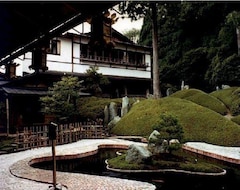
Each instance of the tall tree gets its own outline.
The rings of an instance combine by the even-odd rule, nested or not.
[[[158,53],[158,36],[157,15],[157,1],[124,1],[119,4],[119,8],[122,14],[123,14],[127,13],[130,18],[134,20],[136,20],[147,15],[151,13],[152,29],[152,36],[153,56],[152,72],[153,74],[153,94],[154,98],[159,98],[161,97],[160,84],[159,74]]]
[[[234,11],[230,13],[227,16],[227,23],[232,23],[236,29],[237,41],[238,51],[238,55],[240,55],[240,12]]]
[[[86,78],[84,82],[84,84],[86,88],[92,95],[97,96],[101,96],[102,94],[102,87],[106,86],[106,85],[110,84],[110,82],[107,77],[103,75],[104,74],[98,72],[99,68],[97,67],[91,66],[90,68],[86,70]]]
[[[71,119],[75,117],[77,113],[76,103],[76,99],[80,96],[80,89],[81,85],[78,79],[78,77],[70,76],[63,76],[61,80],[53,84],[53,87],[49,87],[48,92],[49,95],[40,98],[40,100],[44,108],[45,112],[45,113],[52,114],[55,116],[57,121],[58,121],[62,118],[66,118]]]
[[[129,38],[131,40],[136,43],[138,43],[139,38],[140,30],[136,29],[137,28],[133,28],[129,30],[123,33],[123,34]]]

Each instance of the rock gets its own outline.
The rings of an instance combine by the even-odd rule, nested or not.
[[[129,98],[126,96],[122,98],[122,104],[121,113],[121,117],[123,117],[127,112],[128,114],[129,104]]]
[[[158,136],[161,134],[156,130],[154,130],[150,135],[148,139],[150,143],[153,143],[157,141],[158,140]]]
[[[131,144],[133,145],[130,145],[128,151],[127,149],[127,154],[125,160],[129,163],[136,163],[140,164],[141,163],[145,163],[151,160],[152,154],[147,148],[148,147],[140,146],[135,144]]]
[[[115,126],[117,122],[121,120],[121,117],[117,116],[115,116],[108,124],[108,128],[111,129]]]
[[[104,108],[104,126],[106,126],[108,124],[109,120],[109,110],[107,104]]]
[[[162,143],[163,144],[158,145],[160,144],[150,144],[148,145],[150,150],[151,150],[153,155],[156,155],[162,153],[168,153],[168,149],[167,151],[168,146],[168,142],[167,140],[163,140]]]
[[[180,144],[179,140],[177,139],[172,139],[169,141],[169,145],[174,144]]]
[[[117,104],[115,102],[111,102],[109,106],[109,110],[110,118],[109,119],[110,121],[114,119],[115,116],[116,118],[117,114]]]

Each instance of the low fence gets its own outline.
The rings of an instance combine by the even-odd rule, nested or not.
[[[106,136],[106,132],[104,129],[103,125],[101,123],[97,123],[89,122],[84,123],[76,122],[78,123],[74,123],[62,124],[58,125],[56,130],[57,134],[56,139],[56,144],[65,144],[78,141],[78,140],[82,139],[86,139],[103,138]],[[47,124],[38,124],[40,125],[25,126],[23,131],[19,133],[17,133],[16,144],[16,149],[19,150],[24,150],[32,148],[43,147],[52,145],[51,144],[51,143],[48,136],[49,130],[49,125]]]

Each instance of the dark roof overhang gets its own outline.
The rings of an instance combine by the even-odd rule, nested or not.
[[[0,29],[0,65],[3,65],[32,49],[50,38],[60,35],[64,32],[81,23],[90,16],[97,15],[119,3],[119,1],[49,1],[35,1],[29,2],[8,1],[0,3]]]
[[[5,93],[13,95],[47,95],[48,92],[44,90],[31,89],[17,88],[12,88],[4,87],[2,88]]]

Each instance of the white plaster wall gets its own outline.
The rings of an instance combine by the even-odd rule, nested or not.
[[[72,43],[70,39],[60,38],[61,42],[61,46],[60,55],[47,54],[47,66],[49,71],[70,72],[82,73],[86,73],[86,70],[89,69],[89,65],[92,65],[93,63],[88,64],[87,62],[83,63],[80,63],[80,45],[76,43]],[[98,66],[99,70],[97,71],[105,75],[117,76],[124,77],[130,77],[139,78],[150,79],[151,77],[151,58],[150,54],[146,54],[145,59],[146,63],[148,63],[148,67],[144,70],[137,70],[134,68],[113,68],[106,65],[104,66]],[[28,68],[31,64],[31,60],[32,56],[31,52],[25,54],[23,61],[21,63],[21,70],[20,67],[18,72],[19,74],[25,72],[31,73],[35,71]]]

